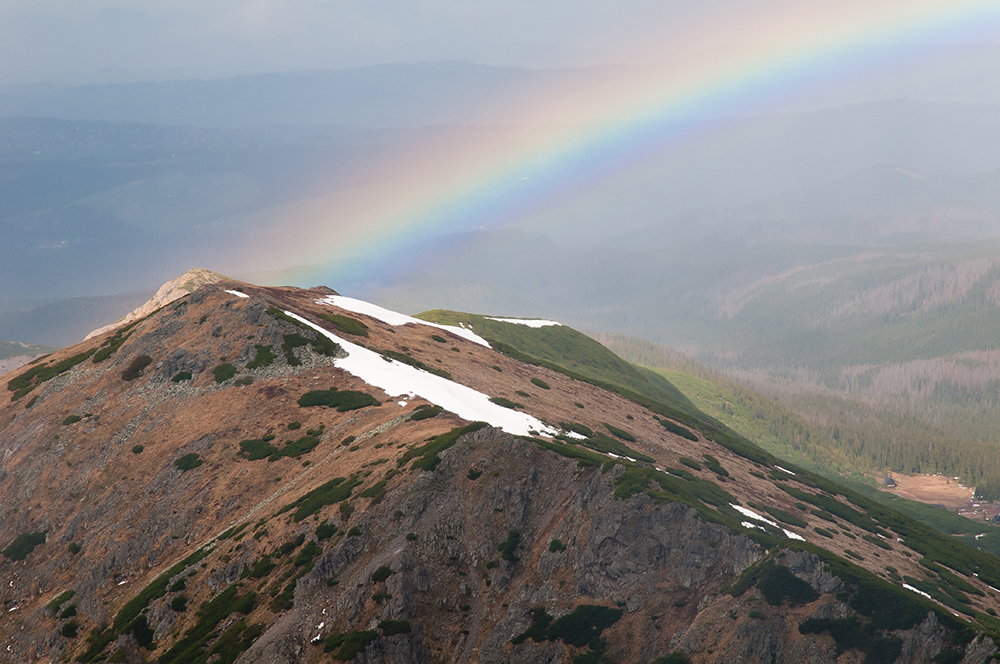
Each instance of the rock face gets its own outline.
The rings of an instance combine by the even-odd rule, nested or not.
[[[992,640],[963,630],[950,613],[889,581],[889,572],[927,579],[916,554],[900,543],[887,544],[828,512],[797,507],[798,500],[815,500],[844,516],[850,506],[804,474],[795,479],[755,452],[718,443],[618,394],[546,368],[528,365],[441,328],[391,324],[319,303],[330,289],[294,290],[221,281],[203,286],[111,331],[3,377],[9,394],[0,403],[0,638],[0,661],[155,661],[171,663],[428,662],[647,664],[669,654],[695,662],[928,662],[942,651],[978,664],[992,655]],[[349,340],[381,354],[389,366],[420,366],[442,378],[512,402],[545,423],[589,431],[588,449],[567,435],[526,438],[462,419],[412,394],[387,394],[339,367]],[[866,591],[887,592],[910,621],[880,618]],[[342,337],[339,346],[285,312],[321,323]],[[840,653],[831,635],[857,629]],[[778,528],[751,510],[769,511],[789,529]],[[837,555],[847,541],[859,566]],[[983,611],[997,602],[985,593],[974,600]]]

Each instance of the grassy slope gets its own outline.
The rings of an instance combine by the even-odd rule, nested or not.
[[[821,444],[826,432],[821,432],[791,411],[771,399],[704,371],[700,377],[680,370],[657,369],[630,364],[596,341],[566,326],[549,326],[537,328],[491,320],[479,315],[439,310],[418,314],[419,318],[433,322],[470,327],[494,345],[498,343],[596,382],[614,384],[682,411],[710,425],[711,430],[731,430],[739,438],[754,442],[767,452],[825,476],[879,503],[920,521],[947,535],[965,535],[959,538],[989,553],[1000,554],[1000,528],[967,519],[946,510],[899,498],[875,489],[858,472],[843,472],[858,467],[855,461]],[[804,438],[814,443],[806,447],[800,444]],[[829,472],[830,467],[840,469],[840,473]],[[974,535],[987,533],[977,540]]]
[[[480,315],[441,310],[435,310],[417,314],[418,318],[432,322],[457,326],[462,323],[496,346],[498,342],[539,360],[557,365],[571,372],[589,379],[612,384],[643,395],[694,416],[702,414],[685,395],[660,374],[642,370],[620,358],[607,348],[589,337],[569,327],[561,325],[532,328],[524,325],[494,321]]]

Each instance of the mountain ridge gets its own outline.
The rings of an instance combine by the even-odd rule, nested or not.
[[[996,601],[986,584],[1000,584],[1000,563],[770,455],[706,418],[664,416],[665,407],[497,352],[462,331],[339,308],[329,289],[268,288],[226,280],[204,286],[148,315],[5,376],[8,398],[0,408],[4,469],[0,479],[5,614],[0,623],[0,645],[27,661],[54,656],[77,661],[118,660],[281,662],[314,661],[645,661],[674,654],[695,661],[758,661],[764,652],[833,663],[833,621],[854,617],[853,649],[926,661],[944,651],[981,663],[993,650],[989,609]],[[380,371],[481,392],[537,419],[545,430],[517,436],[463,419],[414,394],[385,392],[345,369],[358,348],[375,354]],[[952,613],[978,621],[974,629]]]

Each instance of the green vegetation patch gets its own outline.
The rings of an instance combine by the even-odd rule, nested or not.
[[[315,535],[318,540],[321,541],[328,539],[335,535],[339,531],[336,525],[328,521],[325,521],[315,528]]]
[[[693,469],[698,471],[702,470],[702,465],[696,461],[687,457],[680,457],[679,460],[680,463]]]
[[[730,505],[736,499],[713,482],[691,476],[687,479],[649,468],[630,466],[616,480],[615,498],[623,499],[635,494],[644,492],[658,502],[677,502],[685,504],[695,509],[703,520],[735,526],[740,523]]]
[[[47,609],[54,614],[58,614],[60,609],[64,603],[70,600],[75,594],[75,590],[67,590],[60,594],[47,605]]]
[[[536,443],[540,449],[553,452],[565,457],[577,460],[580,467],[600,467],[606,464],[615,465],[618,461],[596,453],[590,450],[581,448],[575,445],[552,441],[548,441],[540,439],[529,439]]]
[[[317,390],[307,392],[297,400],[300,407],[307,407],[324,406],[337,409],[338,412],[345,412],[371,406],[377,406],[381,404],[373,397],[365,392],[346,390],[341,391],[335,387],[328,390]]]
[[[35,532],[23,533],[17,536],[2,552],[10,561],[22,561],[36,549],[40,545],[46,542],[46,531],[37,531]]]
[[[603,424],[606,429],[615,436],[623,440],[630,442],[636,442],[636,437],[631,433],[626,430],[617,427],[605,422]]]
[[[552,389],[551,388],[548,383],[541,379],[536,377],[530,379],[531,383],[542,389],[548,390]]]
[[[412,463],[412,468],[428,471],[434,471],[441,460],[438,453],[453,446],[462,435],[474,432],[489,426],[486,422],[475,422],[468,425],[456,428],[446,433],[435,437],[423,445],[409,450],[399,459],[398,465],[403,466],[412,459],[417,459]]]
[[[865,664],[890,664],[896,661],[902,651],[902,639],[895,637],[877,634],[870,623],[863,623],[853,616],[848,618],[838,619],[808,619],[799,625],[799,633],[806,634],[828,633],[834,638],[837,648],[837,656],[846,650],[855,649],[865,654]]]
[[[729,473],[724,468],[721,464],[718,459],[707,453],[703,455],[704,462],[706,467],[720,477],[729,477]]]
[[[566,431],[573,432],[588,438],[593,438],[595,435],[593,431],[588,427],[581,424],[570,422],[560,422],[559,424],[560,428]]]
[[[383,358],[397,361],[449,380],[453,379],[451,374],[444,370],[429,366],[406,353],[391,350],[381,351]]]
[[[370,498],[373,504],[378,504],[384,497],[386,493],[387,480],[380,480],[380,481],[362,491],[359,495],[359,497],[366,498]]]
[[[445,410],[441,406],[426,404],[421,404],[413,411],[410,417],[411,421],[418,421],[435,417]]]
[[[62,360],[53,365],[41,364],[32,366],[27,370],[9,381],[7,385],[8,390],[14,392],[11,400],[18,400],[42,384],[61,374],[66,372],[94,355],[97,349],[91,349]]]
[[[244,620],[239,620],[230,627],[218,640],[209,653],[210,657],[218,656],[212,660],[213,664],[231,664],[237,660],[242,653],[249,649],[266,628],[264,624],[249,624]]]
[[[388,566],[382,565],[371,575],[371,580],[376,583],[384,583],[395,571]]]
[[[186,472],[202,465],[204,462],[198,453],[188,453],[174,461],[174,465],[182,472]]]
[[[519,558],[516,553],[521,544],[521,532],[513,529],[509,531],[507,539],[497,545],[497,549],[500,553],[503,559],[510,562],[517,562]]]
[[[266,367],[271,365],[277,357],[270,345],[255,344],[256,353],[253,359],[247,365],[247,369],[253,369]]]
[[[293,520],[299,522],[308,517],[319,512],[323,507],[341,502],[349,498],[353,489],[361,483],[359,479],[353,476],[349,479],[345,478],[334,478],[282,508],[277,514],[281,514],[294,509]]]
[[[82,420],[82,417],[78,415],[70,415],[65,418],[62,422],[62,426],[67,426],[73,424]]]
[[[233,365],[229,363],[223,363],[213,368],[213,375],[216,383],[222,383],[234,377],[238,372],[237,368]]]
[[[298,458],[314,449],[321,441],[310,434],[293,441],[288,441],[281,449],[271,444],[267,439],[248,439],[240,442],[240,454],[251,461],[266,458],[272,462],[284,457]]]
[[[319,314],[319,317],[335,326],[338,331],[355,336],[369,337],[368,326],[359,320],[343,315],[337,314]]]
[[[172,382],[179,383],[185,381],[190,381],[193,377],[191,372],[187,371],[180,371],[174,375],[171,379]]]
[[[171,648],[159,658],[159,664],[172,664],[176,662],[186,664],[205,664],[213,653],[206,648],[209,640],[215,636],[215,629],[224,620],[234,613],[249,614],[256,604],[257,594],[252,592],[242,596],[237,596],[238,588],[234,583],[211,600],[202,605],[198,611],[199,621]]]
[[[131,381],[140,377],[145,369],[151,364],[153,360],[149,355],[142,354],[135,357],[126,369],[121,374],[122,380],[127,381]]]
[[[344,634],[332,634],[325,640],[324,652],[334,652],[334,658],[340,661],[349,661],[362,652],[378,637],[378,632],[373,630],[366,631],[353,630]]]
[[[524,405],[518,402],[513,401],[504,397],[498,397],[490,397],[489,400],[491,402],[502,407],[513,409],[524,408]]]
[[[409,621],[405,620],[383,620],[378,625],[378,627],[386,637],[400,634],[407,634],[411,632],[411,626]]]
[[[638,452],[619,441],[597,431],[593,437],[582,440],[572,439],[567,440],[572,444],[578,444],[600,452],[615,454],[622,457],[628,457],[633,459],[650,463],[656,462],[654,458]]]
[[[688,429],[669,420],[657,418],[657,421],[668,431],[691,441],[697,441],[698,437]]]
[[[554,620],[540,607],[534,608],[532,624],[526,631],[512,639],[512,643],[516,645],[530,638],[537,642],[547,640],[561,640],[567,644],[580,647],[597,644],[604,630],[615,624],[623,614],[623,609],[613,609],[598,605],[580,605],[573,612]]]

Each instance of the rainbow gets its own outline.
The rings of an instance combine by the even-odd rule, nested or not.
[[[504,111],[526,130],[507,134],[487,130],[445,133],[440,138],[418,145],[332,189],[275,214],[280,221],[254,236],[247,260],[259,269],[278,269],[296,265],[316,265],[300,275],[304,283],[331,276],[330,264],[354,257],[370,257],[350,269],[375,274],[379,256],[393,255],[448,230],[490,227],[507,222],[603,178],[635,168],[654,155],[691,138],[665,122],[669,119],[748,114],[768,102],[788,97],[827,78],[858,72],[870,65],[867,44],[895,44],[880,64],[903,63],[927,50],[929,45],[953,37],[969,37],[1000,20],[1000,4],[993,0],[848,0],[832,3],[786,1],[750,5],[718,17],[693,17],[616,52],[624,60],[661,63],[626,75],[612,69],[512,105]]]

